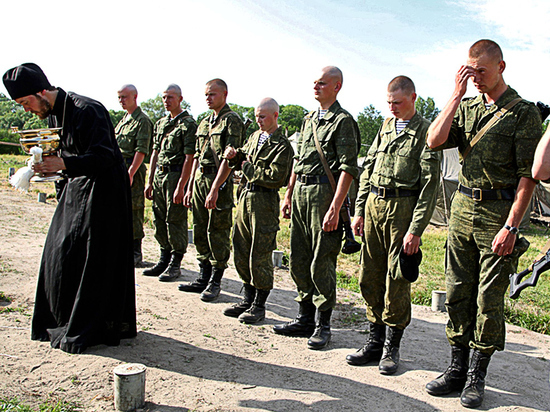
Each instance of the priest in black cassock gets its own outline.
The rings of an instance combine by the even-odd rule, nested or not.
[[[130,188],[128,174],[118,147],[109,114],[102,104],[89,98],[51,86],[43,71],[36,64],[26,63],[9,70],[4,74],[3,82],[11,97],[29,111],[48,121],[50,127],[61,127],[61,141],[58,156],[45,156],[43,163],[34,165],[35,171],[45,173],[61,171],[65,177],[57,186],[58,205],[54,214],[44,247],[38,280],[31,335],[32,340],[50,341],[52,347],[71,353],[81,353],[89,346],[101,344],[118,345],[121,339],[136,337],[135,289],[132,244],[132,222]]]

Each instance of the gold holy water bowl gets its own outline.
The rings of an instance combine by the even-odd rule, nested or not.
[[[50,155],[56,152],[60,145],[60,136],[59,134],[62,128],[33,129],[20,131],[17,127],[12,127],[12,131],[20,135],[20,143],[24,151],[28,154],[30,154],[30,148],[37,146],[41,148],[43,152],[43,155]]]
[[[42,156],[53,155],[59,149],[60,143],[60,135],[61,127],[53,128],[21,130],[16,127],[12,127],[12,132],[19,134],[20,138],[20,144],[26,154],[31,154],[31,149],[34,147],[40,147],[42,150]],[[47,174],[38,174],[31,178],[31,182],[49,182],[62,180],[64,178],[58,173],[51,173]]]

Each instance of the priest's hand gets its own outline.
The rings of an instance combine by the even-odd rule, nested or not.
[[[44,156],[42,162],[33,164],[32,168],[35,172],[42,173],[54,173],[66,169],[66,167],[63,158],[53,155],[49,156]]]

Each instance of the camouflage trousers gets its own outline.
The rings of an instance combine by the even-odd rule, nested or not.
[[[155,238],[162,249],[178,253],[185,254],[187,249],[188,241],[188,228],[187,217],[188,209],[182,204],[177,204],[173,202],[173,196],[181,174],[180,172],[175,172],[161,173],[158,169],[154,175],[153,188],[153,206],[155,233]]]
[[[230,178],[223,189],[220,190],[215,209],[210,210],[205,208],[205,202],[216,175],[203,175],[199,169],[197,169],[194,182],[192,203],[193,219],[193,228],[194,242],[197,252],[197,259],[200,261],[210,261],[213,267],[225,269],[230,256],[230,238],[232,223],[233,191],[233,184]]]
[[[297,302],[311,300],[321,312],[336,307],[336,260],[342,245],[343,231],[340,225],[337,230],[330,232],[323,232],[322,227],[323,219],[332,201],[333,195],[330,184],[316,184],[306,185],[297,181],[293,191],[290,238],[290,273],[297,287],[298,295]]]
[[[505,342],[504,295],[509,284],[509,275],[516,271],[519,257],[528,247],[529,243],[523,237],[517,240],[512,254],[502,257],[492,252],[491,247],[493,239],[506,222],[512,203],[506,200],[475,201],[457,192],[452,202],[446,256],[446,280],[447,298],[446,305],[449,316],[446,332],[449,343],[479,350],[490,355],[496,350],[503,350]]]
[[[276,247],[276,238],[279,227],[279,197],[278,192],[251,192],[246,189],[242,193],[238,202],[233,235],[233,242],[234,262],[238,273],[244,283],[251,284],[257,289],[268,290],[273,289],[273,267],[272,252]]]
[[[133,236],[134,240],[140,240],[144,238],[144,230],[143,232],[144,218],[145,198],[144,194],[146,171],[146,167],[143,162],[134,175],[131,190],[132,208],[133,230]],[[132,163],[126,162],[128,169]]]
[[[366,316],[369,321],[403,329],[411,323],[411,284],[401,274],[399,266],[399,252],[403,244],[403,239],[409,229],[417,197],[405,197],[384,199],[370,193],[366,202],[364,216],[364,234],[361,255],[361,273],[359,281],[362,295],[366,303]]]

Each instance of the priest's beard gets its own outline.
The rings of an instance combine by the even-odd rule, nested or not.
[[[52,107],[48,100],[39,95],[35,95],[39,103],[39,108],[38,110],[33,112],[41,119],[46,119],[51,112],[52,111]]]

